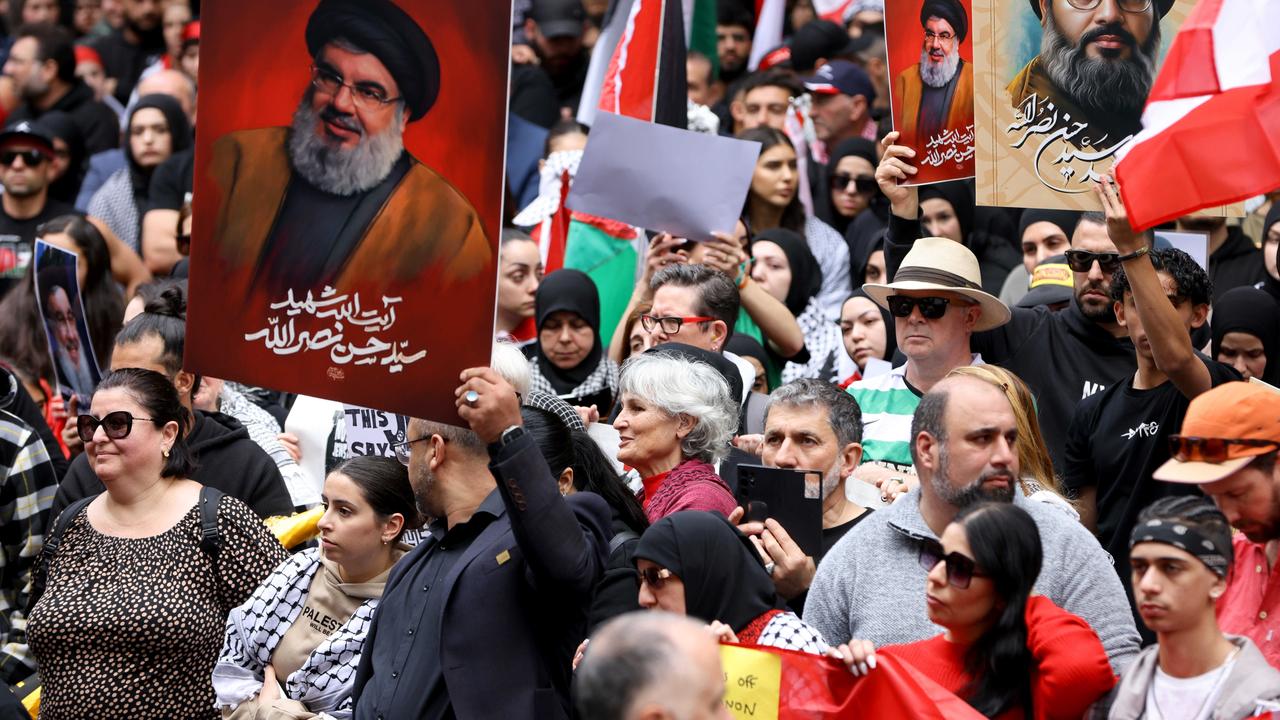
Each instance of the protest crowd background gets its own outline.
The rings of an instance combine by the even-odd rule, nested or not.
[[[489,11],[443,0],[311,0],[281,4],[190,0],[0,0],[0,681],[0,718],[680,718],[813,717],[1237,719],[1280,716],[1280,11],[1259,0],[518,0],[472,39],[460,19]],[[342,322],[411,326],[445,347],[426,353],[434,396],[421,409],[411,344],[341,348],[314,332],[223,332],[241,307],[316,314],[351,278],[373,279],[386,312],[373,321],[343,309]],[[293,87],[234,59],[252,34],[262,56],[296,52],[303,102],[252,126],[258,89]],[[374,386],[353,381],[365,361],[395,366]],[[1004,77],[987,64],[1031,28]],[[319,382],[305,378],[315,349],[335,358]],[[472,86],[457,79],[485,65],[508,70]],[[272,11],[297,26],[253,28]],[[1042,151],[1015,173],[1023,142]]]

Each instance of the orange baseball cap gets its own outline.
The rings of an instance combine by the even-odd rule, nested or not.
[[[1228,382],[1204,393],[1191,400],[1179,434],[1181,437],[1272,442],[1276,445],[1226,444],[1226,460],[1217,463],[1200,460],[1181,461],[1173,457],[1153,473],[1154,479],[1171,482],[1199,484],[1218,481],[1238,471],[1255,458],[1280,448],[1280,394],[1262,384],[1246,382]]]

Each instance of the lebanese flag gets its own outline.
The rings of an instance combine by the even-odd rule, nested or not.
[[[846,23],[844,17],[849,8],[853,4],[853,0],[813,0],[814,9],[820,19],[828,20],[842,26]]]
[[[782,45],[786,6],[786,0],[756,0],[756,23],[748,65],[748,70],[755,71],[765,56]]]
[[[1197,210],[1234,203],[1280,187],[1280,3],[1273,0],[1199,0],[1175,37],[1149,97],[1143,116],[1144,130],[1119,152],[1115,172],[1131,224],[1136,229],[1145,229]]]
[[[684,28],[684,9],[681,0],[633,0],[603,80],[598,109],[682,129],[687,127],[687,89],[686,66],[687,52]]]

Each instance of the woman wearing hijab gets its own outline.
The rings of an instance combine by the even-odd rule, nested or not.
[[[845,140],[837,145],[827,164],[825,176],[829,186],[825,193],[815,193],[818,216],[843,236],[846,232],[852,221],[862,213],[876,206],[875,211],[887,221],[887,207],[874,176],[878,160],[874,141],[859,137]]]
[[[110,176],[88,203],[88,214],[104,221],[116,236],[136,252],[140,252],[141,219],[147,205],[150,180],[155,168],[175,153],[187,149],[191,143],[190,125],[177,100],[168,95],[152,94],[140,98],[129,116],[124,146],[126,166]]]
[[[1280,271],[1278,257],[1280,250],[1280,203],[1274,203],[1265,217],[1262,235],[1262,252],[1264,260],[1265,275],[1262,282],[1258,287],[1267,293],[1275,303],[1280,304]]]
[[[961,243],[970,249],[979,260],[984,290],[993,295],[998,295],[1010,270],[1022,262],[1020,250],[1004,235],[996,234],[976,223],[974,191],[968,181],[953,181],[924,186],[919,189],[920,213],[921,224],[928,235],[947,238]]]
[[[840,334],[834,323],[830,322],[820,301],[823,273],[802,236],[789,230],[778,228],[756,234],[751,247],[754,260],[752,279],[774,297],[782,301],[796,318],[805,338],[805,350],[789,360],[783,367],[781,378],[783,383],[800,378],[834,379],[834,356],[840,346]]]
[[[726,344],[725,351],[736,355],[749,363],[755,371],[755,380],[752,386],[751,391],[767,395],[775,384],[771,381],[769,373],[771,362],[763,346],[754,338],[748,335],[735,332]]]
[[[531,378],[530,389],[559,397],[576,406],[597,408],[605,412],[612,407],[618,385],[618,366],[604,354],[599,334],[600,320],[599,296],[594,282],[583,272],[572,269],[561,269],[546,276],[537,290],[536,305],[537,342],[531,344],[533,355],[529,361]]]
[[[1280,319],[1271,308],[1274,303],[1265,291],[1251,287],[1238,287],[1226,292],[1214,303],[1212,322],[1212,355],[1217,361],[1231,365],[1247,380],[1257,378],[1273,385],[1280,385]]]
[[[710,512],[682,511],[665,517],[652,524],[642,535],[633,555],[640,582],[638,602],[645,609],[655,608],[713,623],[722,640],[741,644],[774,647],[821,655],[827,653],[828,646],[821,634],[793,613],[777,609],[780,604],[770,573],[772,569],[764,565],[751,542],[723,517]]]
[[[846,389],[853,383],[865,378],[868,361],[873,357],[890,363],[897,349],[894,320],[888,311],[876,303],[860,288],[852,294],[842,307],[839,326],[845,352],[856,367],[854,372],[837,382],[842,389]]]

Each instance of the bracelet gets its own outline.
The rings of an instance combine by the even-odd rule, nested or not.
[[[738,265],[738,272],[735,280],[739,290],[744,289],[750,280],[750,270],[754,263],[754,258],[749,258]]]
[[[1119,256],[1117,261],[1122,262],[1130,260],[1136,259],[1148,254],[1150,250],[1150,245],[1141,248],[1131,253]]]

